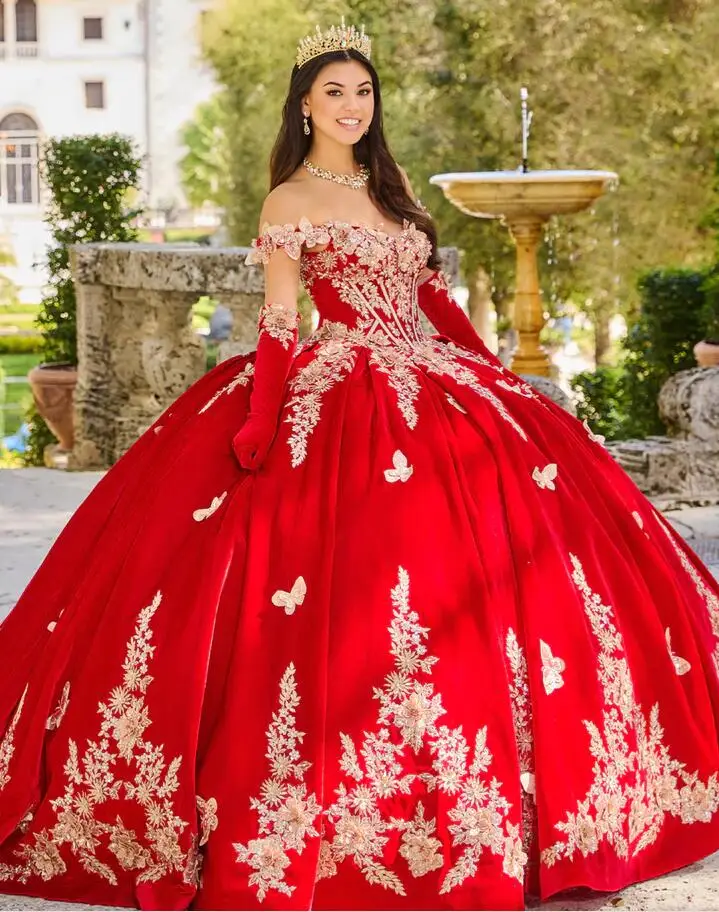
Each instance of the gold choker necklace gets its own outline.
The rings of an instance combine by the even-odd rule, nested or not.
[[[327,180],[355,189],[362,189],[367,185],[370,174],[369,170],[365,165],[360,165],[359,172],[351,175],[345,174],[338,174],[323,168],[318,167],[305,158],[303,164],[307,171],[314,176],[322,179]]]

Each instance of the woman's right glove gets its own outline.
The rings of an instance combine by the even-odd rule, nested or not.
[[[258,321],[259,335],[255,358],[253,385],[249,403],[249,413],[244,423],[232,441],[233,450],[241,467],[253,472],[261,466],[276,435],[280,413],[285,395],[285,387],[297,346],[299,315],[295,307],[286,307],[278,303],[268,303],[261,308]]]

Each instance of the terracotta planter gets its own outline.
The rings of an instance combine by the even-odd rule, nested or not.
[[[74,392],[77,381],[77,368],[71,365],[57,364],[41,364],[29,371],[28,377],[37,410],[58,439],[61,450],[71,450],[74,442],[74,421],[73,404]]]
[[[698,366],[703,367],[715,367],[719,366],[719,342],[702,340],[694,346],[693,350]]]

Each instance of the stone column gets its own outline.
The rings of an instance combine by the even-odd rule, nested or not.
[[[513,353],[511,367],[514,372],[524,375],[550,376],[550,359],[539,343],[539,336],[544,324],[544,316],[540,290],[537,260],[537,250],[541,237],[544,220],[530,215],[525,218],[517,217],[506,221],[516,245],[516,287],[514,303],[514,327],[518,334],[518,346]]]

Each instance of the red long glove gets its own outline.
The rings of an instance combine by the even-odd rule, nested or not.
[[[418,304],[430,322],[441,336],[501,367],[501,361],[485,345],[466,314],[453,298],[447,280],[442,272],[436,271],[418,286]]]
[[[232,446],[239,463],[244,469],[255,470],[261,466],[276,435],[280,412],[284,398],[286,383],[297,345],[299,315],[296,310],[287,308],[275,302],[263,306],[260,312],[258,325],[259,333],[254,370],[253,386],[249,401],[250,408],[246,421],[233,439]]]

